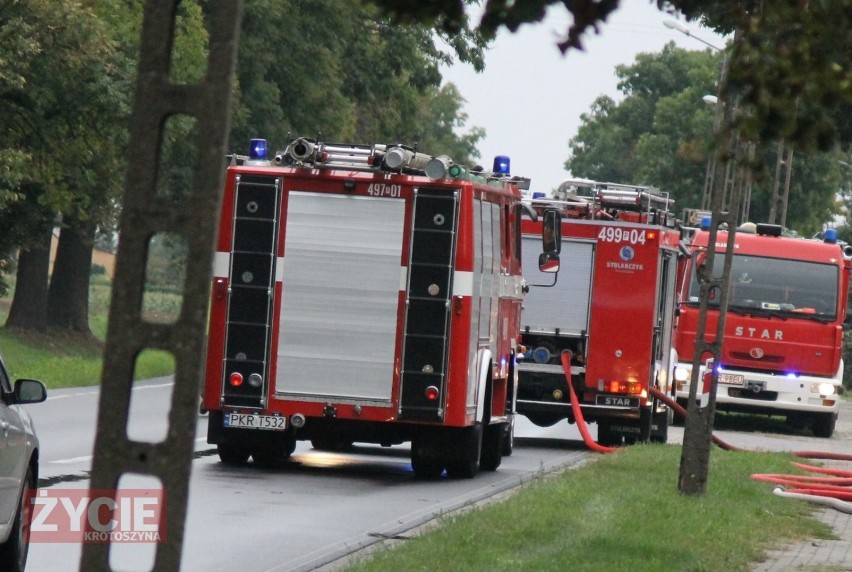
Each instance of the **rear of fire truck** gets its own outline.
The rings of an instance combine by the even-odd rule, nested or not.
[[[571,382],[584,420],[597,423],[598,443],[608,445],[651,440],[665,442],[672,415],[667,406],[649,394],[651,386],[674,396],[673,371],[677,361],[672,344],[679,235],[668,212],[672,201],[655,188],[571,179],[560,186],[554,198],[534,198],[530,203],[537,212],[555,211],[559,214],[561,241],[546,250],[537,267],[535,254],[541,251],[542,222],[523,220],[524,277],[530,282],[521,317],[523,344],[527,350],[519,366],[518,411],[537,425],[550,426],[561,420],[577,421],[571,405]],[[562,352],[570,352],[570,376],[563,370]]]
[[[843,323],[846,317],[851,250],[838,244],[835,230],[829,229],[822,240],[785,236],[780,225],[748,224],[736,230],[721,361],[713,366],[711,359],[700,365],[696,395],[706,401],[710,382],[709,367],[717,367],[716,406],[718,410],[782,416],[793,426],[810,426],[816,436],[829,437],[833,434],[838,413],[844,366],[842,356]],[[677,400],[685,404],[689,396],[699,308],[699,285],[697,268],[705,263],[709,230],[693,228],[690,245],[693,255],[685,264],[679,295],[679,316],[675,341],[682,361],[677,373]],[[721,230],[716,236],[714,274],[721,275],[728,233]],[[715,332],[718,316],[718,293],[711,292],[705,332]]]
[[[412,470],[419,476],[471,477],[480,469],[495,470],[510,449],[515,405],[515,361],[522,287],[520,260],[520,189],[526,180],[508,175],[508,158],[497,158],[495,172],[474,174],[445,156],[433,157],[404,146],[328,144],[300,137],[269,161],[265,155],[265,140],[253,140],[250,157],[235,158],[227,172],[213,282],[203,407],[209,411],[208,442],[216,445],[222,462],[241,464],[252,458],[257,465],[274,465],[292,454],[298,440],[309,440],[315,448],[341,450],[358,441],[389,446],[411,441]]]

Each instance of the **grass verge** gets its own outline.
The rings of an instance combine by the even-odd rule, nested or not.
[[[104,342],[106,335],[110,284],[94,283],[90,290],[90,313],[89,324],[92,336],[53,330],[38,332],[5,328],[0,328],[0,352],[13,379],[30,378],[42,380],[49,389],[97,385],[101,382]],[[134,379],[144,379],[174,374],[175,368],[174,356],[168,352],[157,350],[145,350],[138,356],[135,366]],[[10,298],[0,300],[0,322],[4,323],[8,314]],[[163,308],[159,313],[167,316],[174,302],[161,295]]]
[[[392,548],[381,548],[369,558],[355,560],[346,570],[375,572],[404,570],[505,571],[604,571],[627,570],[633,572],[747,570],[752,563],[759,562],[771,546],[806,538],[832,538],[831,528],[812,517],[813,506],[771,494],[771,484],[750,480],[752,473],[792,473],[791,456],[785,454],[712,451],[706,495],[698,497],[681,495],[677,489],[681,446],[636,445],[613,455],[604,456],[585,466],[527,486],[503,502],[488,504],[442,520],[439,528]]]

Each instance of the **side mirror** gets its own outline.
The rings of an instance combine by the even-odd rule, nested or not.
[[[543,252],[557,254],[561,251],[561,217],[559,212],[554,209],[546,209],[543,216],[542,234],[543,248]]]
[[[45,401],[47,397],[47,391],[45,385],[41,381],[30,379],[20,379],[15,382],[14,388],[15,402],[18,404],[39,403]]]
[[[555,273],[559,271],[560,263],[559,255],[557,253],[549,252],[544,252],[539,255],[539,271],[546,273]]]

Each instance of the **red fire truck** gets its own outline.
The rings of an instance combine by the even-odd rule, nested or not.
[[[674,397],[673,375],[677,360],[672,345],[679,237],[670,212],[671,200],[656,188],[570,179],[562,184],[552,198],[533,198],[530,205],[539,213],[556,208],[561,218],[561,243],[557,245],[559,267],[554,269],[553,256],[543,255],[540,266],[535,265],[543,222],[522,221],[524,276],[531,283],[521,311],[522,341],[527,351],[519,365],[518,411],[538,426],[550,426],[563,419],[576,422],[560,354],[571,351],[571,376],[584,420],[596,422],[599,444],[606,445],[652,440],[666,442],[672,411],[648,393],[651,386]]]
[[[842,356],[843,323],[846,315],[851,250],[838,244],[835,230],[828,229],[821,240],[784,236],[781,226],[747,223],[736,231],[728,299],[728,305],[716,393],[716,409],[785,416],[792,426],[810,425],[815,435],[828,438],[833,434],[838,413],[844,366]],[[705,262],[709,230],[693,228],[689,246],[694,256],[686,260],[679,290],[679,316],[676,334],[676,346],[683,361],[676,372],[678,402],[687,403],[689,393],[699,308],[699,285],[696,268]],[[714,274],[721,276],[728,233],[720,230],[716,238],[716,258],[713,264]],[[718,299],[711,291],[705,332],[715,333],[718,314]],[[696,395],[705,395],[703,380],[708,366],[702,364]]]
[[[329,144],[301,137],[267,161],[265,140],[253,140],[251,155],[234,159],[227,170],[212,289],[208,350],[202,407],[209,411],[208,437],[224,463],[270,465],[290,456],[299,440],[309,440],[315,448],[340,450],[360,441],[389,446],[411,441],[411,465],[417,477],[471,477],[480,469],[494,471],[510,451],[516,390],[516,351],[523,286],[520,255],[521,190],[530,180],[510,176],[508,157],[497,157],[494,172],[471,172],[444,156],[432,157],[405,146]]]

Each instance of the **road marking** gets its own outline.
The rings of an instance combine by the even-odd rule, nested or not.
[[[65,459],[50,461],[50,463],[55,464],[69,464],[73,463],[90,461],[93,457],[90,455],[86,456],[83,456]]]
[[[53,400],[74,397],[95,395],[99,393],[100,389],[98,388],[92,390],[72,393],[57,395],[48,395],[47,400]],[[148,385],[142,385],[131,388],[132,390],[153,389],[157,388],[170,387],[174,385],[174,382]]]

